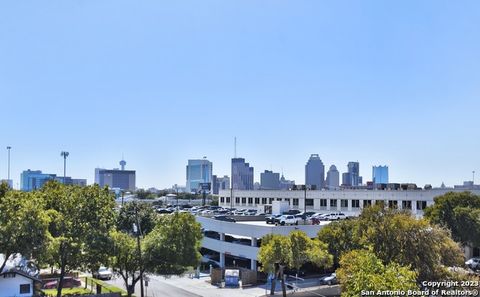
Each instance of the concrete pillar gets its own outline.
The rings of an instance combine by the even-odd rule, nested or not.
[[[220,266],[221,268],[225,267],[225,253],[220,253]]]
[[[251,267],[250,269],[254,271],[257,271],[257,263],[256,259],[251,259]]]
[[[220,235],[220,239],[221,241],[225,241],[225,233],[219,233]]]

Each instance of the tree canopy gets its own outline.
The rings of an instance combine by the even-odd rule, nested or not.
[[[470,192],[450,192],[434,198],[435,203],[424,210],[425,217],[431,222],[445,227],[452,231],[452,236],[455,240],[464,244],[471,244],[475,246],[480,246],[480,196],[474,194]]]
[[[332,265],[332,256],[328,253],[326,244],[317,239],[311,239],[302,231],[297,230],[292,232],[287,236],[269,234],[262,238],[262,243],[258,255],[258,261],[262,263],[262,270],[276,277],[272,280],[271,294],[274,295],[275,281],[276,278],[281,278],[283,296],[286,296],[286,291],[284,275],[285,268],[296,268],[297,270],[304,264],[309,262],[319,267],[328,267]]]
[[[37,193],[28,193],[10,190],[2,193],[0,208],[0,253],[4,253],[4,260],[0,265],[0,272],[4,269],[6,262],[10,256],[17,254],[32,258],[38,258],[45,249],[48,239],[48,230],[49,218],[44,211],[44,202]]]
[[[136,224],[138,219],[143,233],[146,234],[150,233],[156,225],[156,221],[158,217],[156,213],[149,203],[145,203],[133,201],[125,203],[119,211],[116,224],[117,230],[122,231],[126,233],[131,233],[133,224]]]
[[[431,225],[424,219],[416,219],[407,212],[386,208],[381,204],[365,208],[360,217],[351,221],[333,222],[319,231],[318,237],[327,243],[329,250],[333,252],[337,259],[350,251],[360,249],[369,249],[386,265],[394,262],[405,267],[409,267],[418,273],[418,280],[436,280],[445,278],[448,274],[446,267],[461,265],[463,258],[459,245],[451,239],[449,231],[435,225]]]
[[[361,296],[361,291],[393,290],[391,291],[399,290],[404,291],[417,289],[416,278],[416,272],[412,271],[409,267],[402,266],[394,262],[385,265],[372,251],[366,250],[354,250],[342,255],[340,262],[340,268],[336,272],[342,288],[341,293],[341,297],[354,297]]]
[[[43,258],[49,264],[55,263],[60,269],[60,279],[57,294],[60,297],[63,284],[63,279],[67,271],[72,269],[87,268],[94,271],[102,264],[108,262],[109,233],[114,228],[115,216],[114,208],[115,204],[114,197],[106,188],[101,189],[98,185],[82,187],[76,186],[66,186],[57,182],[50,182],[45,184],[41,191],[45,200],[47,213],[50,217],[49,231],[51,236],[50,246],[48,250],[48,255]]]

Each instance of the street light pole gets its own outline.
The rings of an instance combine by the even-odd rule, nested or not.
[[[62,150],[61,155],[64,159],[64,172],[63,183],[65,186],[66,178],[66,160],[69,155],[69,152],[65,151],[63,151]]]
[[[306,225],[306,207],[307,191],[307,186],[305,183],[304,188],[304,211],[303,215],[304,221],[304,225]]]
[[[7,179],[10,184],[10,154],[11,146],[7,146],[6,149],[7,147],[8,155],[8,168]]]
[[[141,292],[141,297],[144,297],[144,289],[143,270],[143,263],[142,254],[141,250],[140,237],[142,234],[141,226],[138,217],[137,202],[133,202],[135,203],[135,211],[136,225],[136,229],[138,230],[134,230],[137,234],[137,247],[139,255],[140,265],[140,282],[141,282],[140,286]]]

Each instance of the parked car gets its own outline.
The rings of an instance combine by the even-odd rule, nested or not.
[[[345,214],[340,212],[335,212],[337,213],[331,213],[329,217],[329,220],[342,220],[347,218]]]
[[[275,224],[275,219],[280,217],[283,215],[269,215],[271,216],[267,216],[265,219],[266,223],[269,224]]]
[[[336,273],[332,273],[332,274],[325,276],[319,279],[320,283],[320,284],[325,285],[333,285],[338,284],[338,279],[337,281]]]
[[[465,265],[469,267],[471,269],[475,271],[480,269],[480,258],[471,258],[465,262]]]
[[[81,283],[80,279],[75,278],[71,277],[65,277],[63,281],[63,288],[73,288],[81,286]],[[52,281],[46,282],[43,287],[43,289],[53,289],[57,288],[58,284],[59,284],[59,280],[54,280]]]
[[[291,209],[283,213],[285,215],[295,215],[301,213],[301,211],[296,209]]]
[[[279,220],[279,224],[283,226],[284,225],[298,225],[298,221],[301,220],[293,215],[282,215]]]
[[[224,215],[217,215],[213,217],[213,219],[222,221],[231,222],[235,223],[236,221],[235,219],[228,217]]]
[[[92,274],[94,278],[96,278],[102,280],[111,280],[113,275],[112,271],[109,269],[105,267],[100,267],[98,271],[97,271]]]

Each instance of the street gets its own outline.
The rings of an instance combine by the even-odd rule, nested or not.
[[[206,281],[210,278],[205,276],[198,279],[194,278],[173,276],[169,278],[156,275],[149,275],[148,286],[145,287],[145,297],[158,297],[162,296],[171,297],[221,297],[225,296],[232,297],[248,297],[269,296],[269,290],[265,288],[265,285],[242,288],[220,288],[211,285]],[[288,295],[307,297],[319,297],[340,295],[339,286],[326,286],[318,287],[308,281],[300,286],[300,290],[293,293],[289,289]],[[122,279],[118,277],[106,282],[125,289],[125,287]],[[135,296],[140,297],[140,286],[138,282],[135,289]],[[281,296],[280,282],[278,282],[275,296]],[[307,289],[309,286],[312,290]]]

